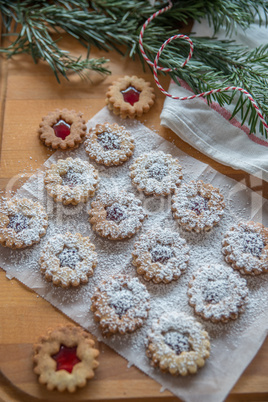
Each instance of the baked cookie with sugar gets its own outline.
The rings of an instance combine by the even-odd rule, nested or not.
[[[2,199],[0,202],[0,244],[3,246],[15,249],[28,247],[39,242],[41,237],[45,235],[48,224],[48,217],[46,212],[42,205],[27,198],[14,198],[12,199]]]
[[[268,272],[268,228],[264,227],[261,223],[251,221],[249,222],[243,222],[236,224],[227,231],[222,243],[222,251],[225,257],[225,260],[235,269],[239,270],[241,274],[257,275]]]
[[[94,313],[94,318],[99,324],[101,331],[106,337],[116,333],[124,334],[133,332],[143,325],[144,321],[147,319],[150,306],[150,299],[149,294],[145,286],[136,278],[132,278],[125,275],[117,275],[110,278],[100,284],[92,298],[92,302],[91,309]]]
[[[124,191],[103,191],[97,195],[95,199],[91,204],[91,209],[88,211],[89,215],[89,221],[91,224],[93,230],[103,237],[112,240],[120,240],[132,237],[141,227],[143,222],[146,217],[146,214],[142,206],[142,202],[136,197],[132,193],[128,193]]]
[[[98,171],[89,163],[79,158],[72,158],[71,157],[64,159],[59,159],[56,163],[51,165],[46,171],[44,181],[47,192],[57,202],[61,202],[65,205],[71,204],[76,205],[80,202],[86,202],[89,197],[93,197],[98,186],[99,180]]]
[[[149,111],[149,110],[154,103],[155,96],[154,91],[150,83],[141,78],[139,78],[136,76],[125,76],[112,83],[108,90],[106,94],[106,103],[108,107],[114,114],[119,115],[123,118],[129,117],[130,118],[140,117],[143,114]]]
[[[97,264],[97,254],[95,251],[95,247],[90,241],[89,237],[84,237],[79,233],[73,234],[68,232],[64,234],[58,234],[48,239],[47,242],[41,251],[39,262],[41,271],[44,275],[47,281],[52,281],[54,285],[66,288],[71,286],[75,287],[88,282],[89,277],[91,277]]]
[[[189,283],[188,295],[189,299],[189,304],[193,307],[196,314],[201,316],[204,320],[209,320],[216,323],[219,322],[226,322],[237,319],[239,314],[244,312],[247,301],[248,291],[246,279],[241,278],[239,274],[229,267],[221,264],[215,264],[213,265],[205,265],[201,267],[194,273],[192,278]]]
[[[132,263],[137,269],[137,273],[143,276],[145,280],[149,281],[151,280],[155,283],[169,283],[173,280],[177,280],[185,271],[187,269],[189,258],[189,248],[184,239],[182,239],[178,233],[162,229],[158,227],[141,235],[137,242],[135,243],[132,255],[133,259]]]
[[[168,372],[173,375],[180,375],[184,376],[196,373],[199,368],[204,366],[206,360],[210,354],[210,343],[208,333],[204,330],[202,325],[192,317],[188,316],[184,313],[174,312],[170,312],[162,314],[159,319],[154,321],[148,335],[148,342],[146,354],[151,359],[151,364],[155,367],[159,367],[162,372]]]
[[[60,148],[62,150],[73,149],[78,147],[82,141],[86,133],[86,126],[85,121],[82,117],[82,113],[71,110],[66,109],[60,110],[61,109],[56,109],[43,118],[38,131],[40,139],[45,145],[56,149]]]
[[[109,166],[117,166],[122,164],[130,158],[133,153],[135,147],[133,138],[126,128],[115,123],[113,124],[105,123],[103,124],[98,124],[93,128],[89,130],[84,143],[85,149],[91,159],[95,160],[97,163]]]
[[[206,184],[201,180],[196,181],[192,181],[188,183],[183,183],[176,191],[171,200],[173,215],[176,220],[183,228],[189,231],[193,231],[197,233],[211,230],[220,220],[224,213],[225,204],[223,195],[221,194],[219,189],[214,187],[210,184]]]
[[[96,359],[100,352],[95,348],[95,344],[90,334],[78,327],[73,325],[69,325],[59,327],[49,331],[45,336],[40,337],[39,341],[33,346],[34,352],[33,358],[34,366],[34,371],[38,376],[39,383],[46,385],[47,389],[51,391],[55,389],[61,392],[66,390],[72,393],[79,387],[80,388],[86,385],[87,380],[94,378],[94,370],[98,367],[99,363]]]
[[[160,151],[158,152],[145,153],[138,157],[130,167],[130,175],[133,184],[139,191],[143,191],[145,195],[166,196],[171,193],[174,192],[181,182],[182,178],[181,166],[178,160],[169,154]]]

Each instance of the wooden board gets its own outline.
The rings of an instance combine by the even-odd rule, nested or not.
[[[29,57],[21,56],[7,63],[1,61],[0,100],[3,110],[0,173],[0,184],[2,189],[14,189],[22,185],[21,173],[25,174],[25,180],[53,153],[40,143],[36,131],[42,117],[55,108],[68,108],[82,111],[87,121],[105,105],[104,96],[110,83],[123,75],[140,75],[154,84],[150,70],[143,71],[139,61],[126,59],[116,53],[107,53],[94,50],[94,56],[110,58],[109,66],[112,71],[112,76],[102,77],[94,73],[90,74],[91,81],[82,81],[74,75],[70,76],[70,81],[64,81],[59,85],[48,67],[42,63],[34,65]],[[64,401],[73,400],[73,396],[59,395],[54,392],[50,393],[36,381],[36,377],[33,373],[31,360],[32,344],[50,327],[54,327],[58,324],[71,322],[68,318],[15,279],[8,280],[0,269],[0,281],[1,285],[0,300],[0,366],[2,373],[0,377],[0,401],[46,401],[51,400]],[[94,380],[76,394],[75,400],[90,401],[94,400],[163,401],[177,401],[168,391],[160,392],[160,385],[134,367],[127,368],[127,362],[107,346],[100,344],[101,352],[100,360],[101,364]],[[266,197],[268,193],[268,185],[244,173],[221,165],[204,156],[181,140],[171,131],[160,126],[159,116],[162,109],[164,97],[156,88],[157,98],[155,106],[141,120],[147,127],[159,130],[159,135],[171,141],[188,154],[209,164],[218,171],[243,182]],[[268,370],[268,340],[241,377],[229,396],[227,401],[268,400],[267,374]],[[78,55],[85,51],[72,39],[67,37],[63,40],[66,48]],[[167,89],[169,80],[162,77],[161,81]]]

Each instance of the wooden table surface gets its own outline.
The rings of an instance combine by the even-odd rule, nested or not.
[[[109,66],[112,72],[111,76],[104,77],[90,72],[90,81],[82,81],[72,74],[69,81],[62,80],[60,86],[46,64],[40,63],[35,66],[29,56],[20,56],[11,61],[0,60],[1,153],[0,184],[3,191],[12,184],[13,188],[18,187],[22,184],[21,172],[26,178],[42,165],[53,152],[38,141],[37,129],[42,117],[55,108],[68,108],[83,112],[85,119],[89,119],[105,106],[105,94],[111,82],[124,75],[138,75],[150,81],[155,86],[150,70],[144,72],[138,58],[135,62],[114,52],[107,53],[92,49],[92,56],[103,56],[110,59]],[[69,319],[43,299],[14,279],[7,279],[4,271],[0,269],[0,366],[2,374],[0,376],[0,401],[20,401],[24,402],[53,400],[62,401],[77,400],[92,401],[97,400],[144,401],[178,401],[169,391],[160,392],[160,385],[134,367],[127,368],[127,362],[108,347],[100,343],[100,366],[96,373],[96,377],[83,390],[79,390],[76,396],[62,395],[55,392],[49,393],[44,386],[39,385],[31,367],[31,346],[49,327],[69,323]],[[159,130],[159,135],[174,143],[186,153],[210,165],[218,171],[244,183],[267,198],[268,192],[267,184],[240,171],[235,171],[228,167],[223,166],[203,155],[181,140],[171,131],[160,126],[160,114],[165,97],[156,89],[156,102],[151,111],[140,119],[147,127]],[[226,401],[268,401],[268,339],[232,390]],[[62,45],[77,55],[85,52],[71,37],[64,36]],[[162,77],[161,81],[167,89],[169,81],[168,77]]]

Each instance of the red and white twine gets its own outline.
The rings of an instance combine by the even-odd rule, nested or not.
[[[190,100],[195,98],[204,97],[216,93],[228,91],[232,91],[236,90],[242,92],[248,98],[255,109],[268,135],[268,125],[263,117],[259,108],[252,96],[249,92],[242,88],[234,86],[230,86],[223,88],[216,89],[204,92],[187,97],[181,97],[175,96],[166,91],[161,85],[158,79],[158,70],[165,72],[171,72],[177,69],[175,69],[162,67],[158,66],[158,62],[161,55],[166,46],[171,42],[176,39],[182,39],[187,41],[190,46],[190,50],[189,54],[187,58],[181,66],[184,67],[188,62],[191,58],[193,53],[194,48],[192,40],[188,36],[180,34],[172,36],[164,42],[158,51],[156,56],[154,62],[150,61],[146,54],[144,50],[143,44],[143,40],[144,32],[149,23],[154,19],[163,13],[171,9],[173,6],[172,2],[169,0],[169,4],[165,7],[156,12],[145,21],[140,32],[139,39],[139,46],[143,57],[148,64],[153,67],[154,77],[156,84],[161,91],[167,96],[173,99],[178,100]]]

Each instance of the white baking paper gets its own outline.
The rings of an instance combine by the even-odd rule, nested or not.
[[[8,278],[14,277],[29,287],[127,359],[129,363],[135,365],[175,395],[188,402],[218,402],[224,399],[262,344],[267,334],[268,303],[268,274],[247,278],[249,289],[249,301],[246,311],[235,321],[225,324],[212,324],[197,318],[204,326],[211,336],[211,355],[204,367],[195,375],[184,377],[173,377],[151,367],[148,359],[145,354],[146,335],[153,319],[165,312],[172,310],[181,311],[193,315],[193,309],[188,305],[187,294],[187,284],[193,273],[201,264],[217,262],[225,263],[221,251],[221,241],[226,231],[235,221],[252,219],[268,225],[268,202],[245,186],[217,172],[205,164],[187,155],[137,121],[123,120],[113,115],[105,107],[87,123],[89,128],[98,123],[114,122],[127,127],[134,137],[136,146],[133,157],[121,167],[106,167],[92,163],[98,168],[101,180],[100,188],[124,189],[134,193],[142,200],[148,216],[140,232],[131,239],[115,242],[101,238],[92,231],[88,219],[87,211],[90,203],[76,206],[64,206],[55,203],[46,193],[43,182],[44,169],[60,158],[71,156],[89,160],[82,145],[77,150],[66,152],[57,152],[46,161],[43,168],[39,171],[18,191],[16,196],[29,197],[42,203],[47,210],[49,217],[49,226],[46,235],[39,244],[24,250],[14,250],[0,247],[0,266],[6,270]],[[108,276],[120,273],[136,276],[136,270],[132,263],[131,253],[133,245],[139,234],[159,225],[179,231],[191,247],[189,269],[180,279],[169,284],[154,284],[140,279],[146,286],[151,296],[151,308],[149,317],[143,327],[132,334],[124,336],[116,335],[108,339],[103,339],[90,311],[91,297],[96,286]],[[201,179],[220,188],[225,197],[226,207],[225,215],[217,227],[204,234],[192,234],[181,230],[173,219],[170,208],[170,197],[146,197],[135,190],[129,177],[129,166],[139,154],[153,150],[161,150],[178,158],[183,168],[184,180]],[[38,264],[40,249],[50,236],[68,231],[77,232],[90,237],[96,248],[99,262],[93,276],[87,284],[75,289],[61,289],[45,281]]]

